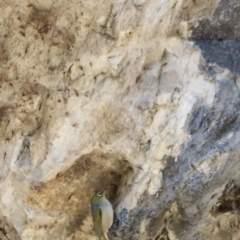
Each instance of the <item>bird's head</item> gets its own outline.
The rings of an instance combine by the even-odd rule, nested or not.
[[[100,192],[96,192],[93,196],[91,200],[92,203],[100,203],[106,199],[106,198],[105,194],[106,190],[104,190]]]

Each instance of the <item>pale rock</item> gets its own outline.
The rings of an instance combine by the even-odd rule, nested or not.
[[[238,0],[208,0],[194,1],[158,0],[76,1],[29,0],[17,1],[10,0],[0,2],[0,208],[0,239],[47,240],[57,239],[62,240],[97,239],[90,213],[90,199],[95,191],[106,189],[115,211],[115,220],[109,232],[109,239],[150,240],[239,239],[239,194],[240,96],[239,5]]]

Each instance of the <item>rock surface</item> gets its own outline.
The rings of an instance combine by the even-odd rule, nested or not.
[[[91,220],[89,201],[95,191],[107,188],[109,197],[115,208],[115,221],[109,233],[109,239],[140,240],[163,240],[240,239],[240,180],[239,176],[240,136],[240,34],[240,4],[238,0],[130,0],[103,1],[81,0],[56,1],[50,0],[0,1],[0,190],[0,239],[17,240],[72,240],[97,239]]]

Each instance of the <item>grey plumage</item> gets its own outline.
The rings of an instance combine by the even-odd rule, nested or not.
[[[113,222],[113,209],[111,204],[108,200],[105,195],[105,191],[97,193],[92,197],[91,204],[91,210],[94,224],[94,228],[100,240],[102,236],[105,240],[109,240],[107,234],[108,230],[111,226]]]

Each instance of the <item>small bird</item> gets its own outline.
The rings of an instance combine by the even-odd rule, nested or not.
[[[94,224],[94,228],[99,238],[99,240],[101,240],[102,236],[105,240],[109,240],[107,233],[113,222],[113,209],[111,204],[105,195],[106,190],[102,191],[94,194],[91,200],[91,211]]]

